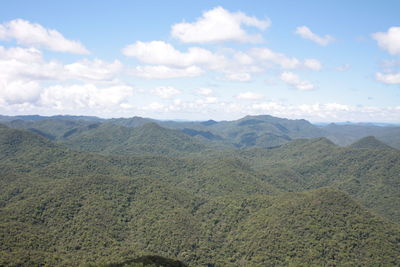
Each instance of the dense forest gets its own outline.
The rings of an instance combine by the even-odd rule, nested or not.
[[[248,116],[236,121],[216,121],[188,122],[160,121],[136,117],[128,119],[104,119],[93,117],[56,116],[52,117],[28,116],[0,117],[0,266],[295,266],[400,266],[400,127],[365,125],[314,125],[304,120],[291,120],[265,116]]]

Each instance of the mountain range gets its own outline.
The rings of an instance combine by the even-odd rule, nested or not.
[[[153,259],[159,262],[173,262],[196,266],[400,266],[400,152],[396,143],[400,138],[397,127],[363,126],[334,125],[318,126],[303,120],[289,120],[266,116],[249,116],[236,121],[220,121],[186,122],[160,121],[136,117],[129,119],[102,119],[91,117],[43,117],[37,116],[1,117],[0,132],[0,254],[0,266],[132,266],[141,266],[136,259]],[[157,255],[173,259],[153,258],[147,255]],[[152,260],[148,266],[158,265]],[[367,127],[363,133],[358,127]]]

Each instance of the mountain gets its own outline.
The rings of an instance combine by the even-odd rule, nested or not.
[[[323,131],[318,127],[313,125],[305,120],[295,120],[283,119],[267,115],[262,115],[258,116],[247,116],[241,119],[233,121],[223,121],[219,122],[211,120],[200,122],[159,121],[153,121],[165,128],[179,129],[188,134],[194,136],[201,136],[207,139],[218,140],[225,143],[229,143],[239,148],[256,146],[263,147],[267,147],[276,146],[297,138],[309,138],[323,136]],[[136,127],[150,121],[150,119],[136,117],[129,119],[117,119],[110,122],[129,127]]]
[[[258,148],[223,151],[208,151],[188,157],[162,156],[156,153],[144,155],[99,154],[73,151],[32,132],[0,126],[0,238],[0,266],[33,266],[38,265],[61,266],[76,266],[87,263],[94,266],[124,262],[147,255],[157,255],[180,260],[190,266],[327,266],[331,265],[392,266],[400,265],[400,226],[396,221],[399,203],[399,152],[393,149],[343,148],[324,138],[295,140],[282,146],[268,149]],[[119,128],[137,142],[148,143],[162,135],[167,140],[158,140],[153,146],[163,145],[173,134],[177,139],[182,133],[150,123],[138,128]],[[101,124],[95,131],[107,126]],[[390,219],[382,218],[376,211]]]
[[[128,118],[120,118],[112,119],[108,120],[110,123],[123,126],[126,127],[137,127],[142,126],[145,124],[153,122],[157,122],[157,120],[135,116],[136,117]]]
[[[362,138],[369,136],[373,136],[380,141],[390,146],[395,148],[400,149],[400,127],[396,126],[390,126],[364,125],[353,124],[347,125],[340,125],[332,123],[320,128],[326,132],[326,137],[327,137],[337,144],[343,146],[349,145],[353,143]]]
[[[246,163],[250,165],[253,170],[263,174],[268,183],[283,191],[296,192],[328,186],[343,190],[372,210],[396,222],[400,222],[400,211],[395,207],[400,206],[400,151],[390,148],[377,149],[350,147],[338,147],[326,138],[319,138],[315,139],[299,139],[274,149],[264,150],[256,149],[240,151],[241,156]]]
[[[12,120],[5,123],[8,126],[12,128],[29,130],[30,131],[38,134],[51,140],[65,139],[76,133],[92,129],[98,127],[101,123],[97,121],[92,121],[76,119],[68,118],[45,118],[38,120],[24,120],[22,119]]]
[[[373,136],[368,136],[359,140],[352,144],[351,145],[350,147],[355,148],[375,149],[391,149],[391,147],[378,140]]]
[[[109,123],[104,123],[89,131],[85,131],[80,134],[75,134],[66,140],[61,140],[60,143],[74,149],[77,149],[81,151],[98,152],[109,154],[120,154],[141,155],[146,154],[173,155],[177,156],[181,154],[190,153],[196,153],[207,149],[207,145],[178,130],[164,128],[153,122],[149,123],[133,128],[129,128]]]
[[[44,117],[35,115],[33,116],[17,116],[13,117],[5,116],[0,117],[0,121],[2,121],[10,127],[30,130],[52,140],[58,140],[62,142],[69,139],[73,135],[77,136],[81,133],[96,127],[104,123],[129,128],[137,128],[149,123],[156,123],[164,128],[178,130],[193,137],[199,142],[208,143],[213,146],[222,148],[275,147],[300,138],[309,138],[326,137],[335,143],[342,146],[349,145],[364,137],[373,136],[382,142],[395,148],[400,148],[400,127],[394,126],[381,126],[366,124],[342,124],[314,125],[305,120],[292,120],[274,117],[269,115],[247,116],[241,119],[232,121],[216,121],[212,120],[204,121],[163,121],[139,117],[110,119],[106,120],[94,117],[80,116],[60,116]]]

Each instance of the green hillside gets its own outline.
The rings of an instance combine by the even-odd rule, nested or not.
[[[163,128],[154,123],[131,128],[108,123],[97,123],[95,128],[82,123],[77,131],[65,138],[59,137],[54,141],[33,132],[0,126],[0,266],[141,266],[145,263],[131,259],[149,259],[147,255],[159,255],[154,260],[168,263],[181,261],[190,266],[400,266],[400,176],[400,152],[368,137],[349,147],[338,147],[326,138],[298,139],[272,148],[222,149],[213,147],[177,130]],[[210,123],[209,127],[219,123]]]
[[[353,143],[350,147],[355,148],[376,149],[390,149],[391,147],[378,140],[373,136],[367,136]]]
[[[162,121],[141,117],[106,119],[83,116],[59,116],[45,117],[34,115],[36,116],[6,116],[0,117],[0,121],[13,128],[29,130],[45,137],[77,148],[76,144],[80,138],[87,139],[93,134],[93,130],[105,124],[110,133],[114,131],[118,132],[121,127],[132,128],[141,127],[149,123],[156,123],[164,128],[178,130],[194,138],[201,143],[207,143],[213,146],[222,148],[233,147],[239,148],[258,147],[268,148],[281,145],[297,139],[308,138],[327,137],[336,144],[343,146],[349,145],[365,137],[372,136],[383,143],[395,148],[400,148],[400,128],[393,126],[380,126],[365,124],[354,124],[346,125],[330,124],[323,126],[316,126],[305,120],[292,120],[265,115],[253,116],[247,116],[239,120],[227,121]],[[87,147],[86,144],[82,144],[81,148],[90,151],[96,151],[96,145]],[[89,142],[89,140],[82,140],[81,144]],[[113,124],[116,129],[112,129]]]
[[[387,126],[365,125],[356,124],[344,125],[340,125],[332,123],[321,128],[326,132],[326,136],[337,144],[344,146],[349,145],[364,137],[373,136],[380,141],[395,148],[400,149],[400,127],[396,126]]]
[[[302,191],[327,186],[331,186],[345,191],[354,197],[364,205],[386,217],[398,222],[400,221],[400,210],[396,207],[400,207],[400,151],[391,148],[385,149],[344,147],[338,147],[325,138],[307,140],[303,139],[297,140],[278,148],[267,150],[251,150],[239,152],[246,161],[256,171],[265,175],[267,182],[284,191]]]

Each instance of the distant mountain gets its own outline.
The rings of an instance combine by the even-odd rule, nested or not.
[[[355,148],[376,149],[389,149],[393,148],[389,146],[378,140],[373,136],[368,136],[361,139],[350,145],[350,147]]]
[[[155,123],[147,123],[134,128],[129,128],[109,123],[105,123],[97,127],[83,132],[79,134],[75,134],[66,140],[60,140],[61,143],[71,148],[81,150],[79,151],[100,152],[110,154],[120,154],[141,155],[146,154],[169,155],[176,155],[190,153],[196,153],[207,149],[207,145],[178,130],[164,128]]]
[[[5,123],[7,126],[18,129],[23,129],[31,131],[43,136],[49,139],[54,140],[64,139],[68,138],[72,135],[86,130],[95,128],[99,126],[102,122],[76,119],[66,118],[45,118],[47,119],[35,120],[34,121],[28,120],[18,119],[9,121]]]
[[[350,145],[360,139],[369,136],[373,136],[377,139],[390,146],[395,148],[400,149],[400,126],[387,126],[365,125],[340,125],[332,123],[328,125],[320,128],[326,132],[326,136],[334,142],[342,146]]]
[[[34,115],[29,115],[9,116],[4,116],[0,115],[0,122],[6,122],[14,120],[36,121],[52,119],[72,119],[77,120],[98,121],[102,121],[105,119],[98,118],[100,117],[90,116],[83,116],[63,115],[48,116]]]
[[[300,138],[310,138],[324,136],[324,132],[318,127],[304,120],[293,120],[283,119],[267,115],[259,116],[247,116],[239,120],[231,121],[223,121],[219,122],[211,120],[200,122],[157,121],[136,117],[129,119],[123,119],[111,120],[112,123],[129,127],[136,127],[142,125],[147,122],[152,121],[166,128],[179,129],[192,136],[201,136],[207,139],[218,140],[225,144],[229,143],[239,148],[256,146],[263,147],[272,147],[286,143],[293,139]]]
[[[14,128],[27,129],[52,140],[59,140],[63,141],[71,138],[72,136],[99,126],[100,124],[105,123],[131,128],[140,127],[148,123],[156,123],[164,128],[180,130],[184,133],[193,137],[199,142],[209,143],[213,146],[242,148],[253,147],[262,147],[266,148],[279,146],[299,138],[307,138],[326,137],[335,143],[341,146],[349,145],[364,137],[373,136],[387,145],[400,149],[400,127],[392,126],[380,126],[368,124],[340,124],[314,125],[305,120],[290,120],[267,115],[253,116],[247,116],[241,119],[232,121],[216,121],[212,120],[204,121],[163,121],[139,117],[108,119],[108,120],[84,116],[58,116],[46,117],[35,115],[31,116],[1,116],[0,121]]]
[[[157,120],[135,116],[136,117],[128,118],[120,118],[107,120],[111,123],[119,125],[126,127],[138,127],[151,122],[157,122]]]

